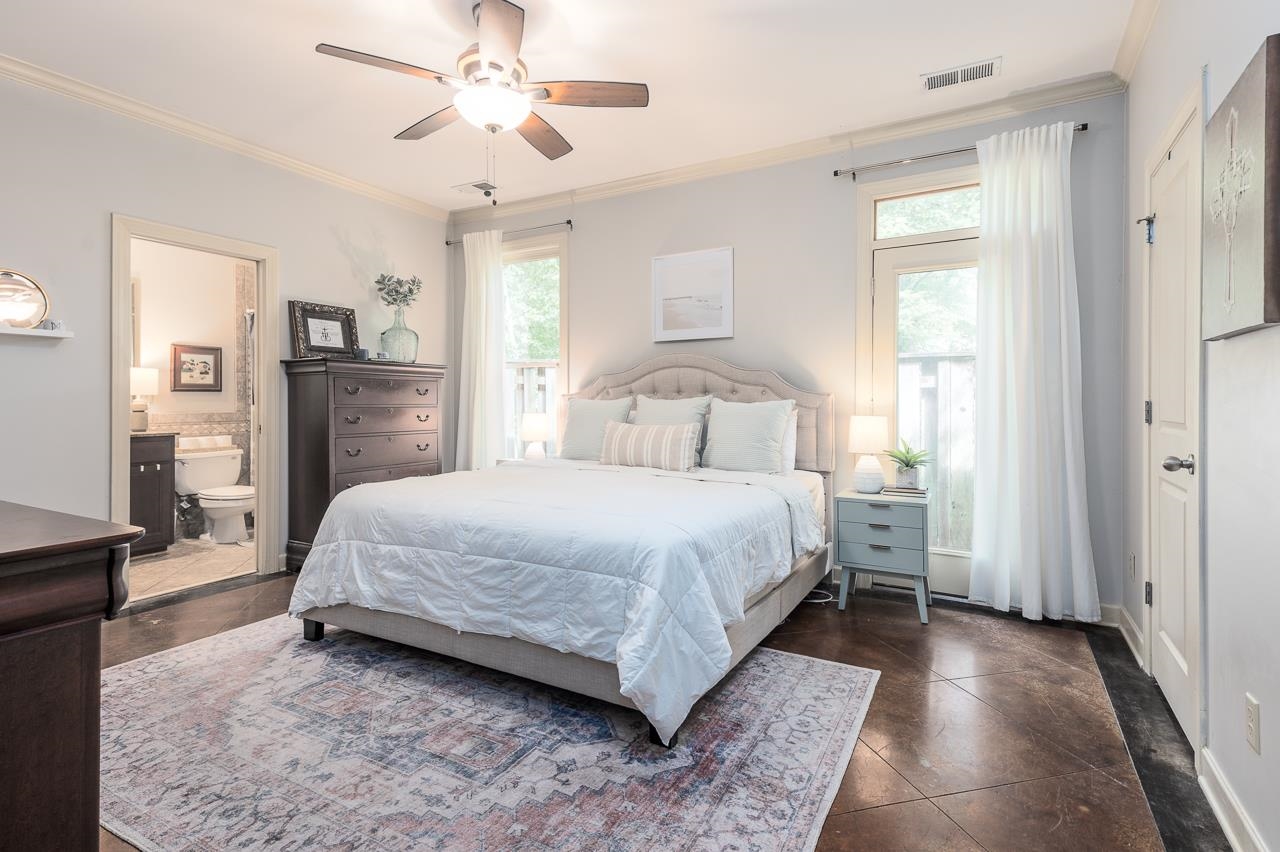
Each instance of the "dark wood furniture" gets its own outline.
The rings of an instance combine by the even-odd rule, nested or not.
[[[131,542],[143,535],[140,529],[0,501],[0,675],[0,850],[94,850],[98,848],[99,770],[100,619],[115,617],[128,595],[123,572]]]
[[[434,475],[440,472],[441,413],[440,400],[445,370],[443,366],[339,359],[295,359],[283,361],[288,378],[288,518],[287,567],[300,569],[329,503],[339,491],[364,483],[394,480],[412,476]]]
[[[131,547],[133,556],[165,551],[175,540],[175,449],[176,433],[133,433],[131,437],[130,468],[130,523],[145,529],[145,535]]]

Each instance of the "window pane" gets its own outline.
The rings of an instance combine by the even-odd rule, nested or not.
[[[979,227],[980,191],[977,185],[948,190],[877,200],[876,205],[875,239],[883,239],[975,227]]]
[[[560,257],[551,257],[503,264],[505,344],[505,363],[504,375],[506,456],[522,457],[526,445],[519,439],[519,429],[525,412],[544,412],[552,414],[555,423],[557,397],[556,373],[560,357]],[[544,446],[548,455],[554,455],[556,431],[553,427]]]
[[[898,391],[897,410],[899,438],[930,453],[931,462],[921,470],[920,484],[933,492],[930,507],[930,546],[968,552],[971,545],[975,444],[975,380],[977,267],[965,267],[898,275]]]

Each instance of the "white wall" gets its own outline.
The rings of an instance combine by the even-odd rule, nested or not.
[[[134,308],[139,340],[138,366],[159,370],[159,393],[149,402],[152,412],[227,412],[236,410],[236,265],[242,261],[230,257],[135,238],[131,243],[131,275],[138,283]],[[171,346],[175,342],[222,348],[222,391],[171,391]]]
[[[775,369],[796,386],[833,392],[837,398],[837,488],[850,484],[852,467],[841,426],[852,413],[856,255],[855,191],[849,180],[832,178],[833,169],[968,145],[994,132],[1060,120],[1089,122],[1090,130],[1075,139],[1073,186],[1084,356],[1085,424],[1091,521],[1102,601],[1118,604],[1121,591],[1122,460],[1121,455],[1122,339],[1123,96],[1112,96],[964,129],[498,220],[506,230],[572,218],[576,226],[569,243],[569,387],[575,390],[599,373],[625,368],[659,353],[685,351],[714,355],[743,366]],[[650,340],[650,261],[653,256],[730,245],[735,253],[735,337],[727,340],[656,344]],[[863,175],[866,181],[976,161],[970,155]],[[455,316],[461,317],[461,248],[450,252]],[[470,224],[454,228],[458,233],[490,226]]]
[[[1272,848],[1280,848],[1280,650],[1280,632],[1275,623],[1275,607],[1280,598],[1280,576],[1275,555],[1280,551],[1280,502],[1274,496],[1280,474],[1280,329],[1270,329],[1207,345],[1205,364],[1205,549],[1206,607],[1204,633],[1207,691],[1208,748],[1261,839]],[[1280,5],[1272,0],[1162,0],[1129,88],[1129,222],[1142,215],[1144,169],[1181,101],[1199,85],[1202,66],[1207,66],[1210,116],[1267,35],[1280,31]],[[1129,240],[1129,412],[1142,403],[1141,262],[1143,251],[1138,228],[1133,228]],[[1128,494],[1125,525],[1128,550],[1142,553],[1139,494],[1144,467],[1141,451],[1141,427],[1133,417],[1126,436]],[[1244,737],[1244,693],[1251,692],[1263,703],[1263,757],[1251,752]],[[1141,593],[1135,580],[1126,584],[1125,605],[1141,625]]]
[[[406,320],[420,335],[419,361],[444,363],[448,354],[444,245],[444,223],[37,88],[0,79],[0,112],[21,131],[0,133],[0,168],[6,201],[0,205],[0,264],[21,270],[41,281],[52,296],[54,312],[77,336],[60,342],[0,337],[0,444],[7,454],[0,466],[0,499],[104,518],[109,514],[110,214],[119,213],[276,247],[280,251],[281,350],[262,357],[290,356],[285,300],[304,299],[356,308],[361,342],[371,342],[391,323],[391,312],[378,302],[371,283],[380,271],[419,275],[426,282],[422,296]],[[278,391],[284,409],[284,378],[281,370]],[[279,474],[283,500],[284,469]]]

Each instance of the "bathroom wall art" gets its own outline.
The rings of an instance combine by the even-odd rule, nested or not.
[[[180,344],[176,343],[171,345],[171,391],[191,391],[222,392],[222,348],[215,346],[205,346],[194,344]]]

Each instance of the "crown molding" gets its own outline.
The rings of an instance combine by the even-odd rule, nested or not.
[[[1160,0],[1135,0],[1113,64],[1113,73],[1127,83],[1131,78],[1144,47],[1159,8]]]
[[[1020,115],[1037,110],[1120,93],[1126,89],[1126,83],[1110,71],[1099,74],[1014,93],[1004,98],[970,107],[735,156],[542,196],[505,203],[498,207],[482,206],[454,210],[449,217],[450,226],[461,226],[603,199],[846,151],[859,147],[911,138]]]
[[[276,167],[434,219],[444,221],[448,212],[420,200],[356,180],[233,136],[222,131],[128,97],[0,53],[0,77],[37,87],[164,129],[231,152],[252,158]]]

